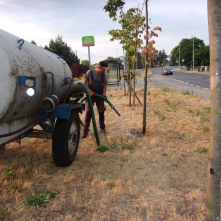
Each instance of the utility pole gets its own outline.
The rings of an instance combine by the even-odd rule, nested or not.
[[[179,70],[180,68],[180,42],[179,44]]]
[[[142,134],[145,134],[146,130],[146,104],[147,88],[147,80],[148,64],[148,56],[147,52],[148,46],[148,37],[149,39],[148,32],[148,0],[145,0],[145,4],[146,18],[146,37],[145,54],[145,69],[144,86],[144,94],[143,111],[143,129]]]
[[[210,47],[210,77],[211,99],[211,106],[210,129],[210,145],[208,162],[207,175],[207,204],[206,202],[207,210],[207,221],[220,221],[220,184],[221,162],[221,111],[221,95],[220,91],[221,79],[221,20],[221,0],[207,0],[208,10],[209,37]]]
[[[89,67],[91,70],[91,65],[90,52],[90,47],[88,45],[88,53],[89,63]]]
[[[194,35],[193,37],[193,72],[194,70]]]

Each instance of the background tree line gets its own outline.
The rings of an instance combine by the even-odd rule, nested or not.
[[[170,57],[170,64],[173,65],[177,65],[179,62],[179,57],[180,59],[180,65],[191,66],[193,65],[193,47],[194,49],[194,65],[197,66],[206,65],[210,65],[209,54],[209,46],[205,45],[204,41],[195,37],[194,38],[187,39],[189,38],[182,39],[178,45],[172,49]]]

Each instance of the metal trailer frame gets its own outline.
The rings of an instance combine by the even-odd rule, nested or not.
[[[26,137],[33,138],[53,139],[52,138],[54,126],[54,125],[49,126],[51,127],[46,127],[42,124],[43,122],[44,121],[48,119],[52,121],[56,119],[64,119],[69,120],[70,114],[73,109],[75,109],[78,113],[82,113],[82,112],[85,108],[85,104],[83,103],[77,103],[72,101],[68,101],[67,103],[58,104],[58,105],[52,114],[46,111],[43,112],[42,115],[38,121],[34,122],[33,121],[33,126],[31,129],[27,130],[24,132],[20,133],[15,137],[0,145],[0,152],[4,152],[5,150],[6,145],[12,142],[16,142],[20,144],[21,144],[21,140]],[[39,125],[42,129],[37,130],[34,127]]]

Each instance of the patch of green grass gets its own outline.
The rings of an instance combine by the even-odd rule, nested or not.
[[[35,206],[37,208],[42,207],[46,207],[46,204],[56,197],[59,193],[58,191],[53,191],[41,190],[37,190],[34,196],[29,196],[29,198],[25,200],[24,199],[24,204],[30,206]]]
[[[210,117],[205,115],[203,115],[200,117],[200,121],[203,122],[209,122],[210,121]]]
[[[112,188],[113,187],[115,186],[115,182],[114,181],[112,182],[108,182],[107,185]]]
[[[158,111],[153,110],[156,115],[158,116],[161,121],[164,121],[166,118],[166,116]]]
[[[97,147],[96,151],[100,152],[104,152],[108,151],[108,147],[103,145],[101,145]]]
[[[196,152],[201,153],[207,153],[208,151],[208,149],[203,146],[202,147],[198,147],[196,151]]]
[[[165,92],[172,92],[174,91],[168,88],[169,87],[164,87],[163,90]]]
[[[210,132],[210,128],[206,126],[203,124],[202,124],[198,127],[201,129],[205,132]]]
[[[111,137],[110,141],[107,141],[108,145],[110,149],[118,149],[118,144],[116,139],[112,138]]]
[[[205,111],[205,113],[210,113],[211,112],[211,108],[209,107],[205,107],[203,108]]]
[[[187,91],[182,92],[184,96],[185,95],[192,95],[194,93],[192,92],[191,92],[187,90]]]
[[[190,109],[188,109],[188,112],[192,114],[193,112],[194,114],[194,111]]]
[[[133,141],[130,141],[130,139],[122,137],[121,138],[117,140],[118,139],[112,139],[112,137],[110,141],[107,141],[108,145],[109,148],[112,149],[120,149],[118,148],[124,149],[133,150],[137,144],[137,140]]]
[[[5,178],[15,177],[14,176],[14,175],[13,171],[7,168],[8,169],[5,169],[4,173],[3,173]]]
[[[135,142],[134,140],[131,144],[129,140],[129,139],[121,137],[120,140],[120,144],[118,145],[120,145],[122,149],[133,150],[137,144],[136,140]]]
[[[14,190],[18,189],[18,186],[17,185],[12,183],[12,184],[9,185],[9,188]]]
[[[150,91],[148,91],[147,95],[151,95]]]
[[[202,113],[198,110],[196,112],[197,117],[198,116]]]
[[[164,99],[165,104],[170,105],[170,100],[168,99]]]
[[[166,118],[167,117],[163,114],[160,114],[158,115],[161,121],[164,121]]]
[[[177,111],[177,107],[175,106],[171,108],[175,111]]]
[[[6,219],[9,214],[7,209],[3,209],[5,210],[1,210],[0,213],[0,221],[2,221],[6,220]]]
[[[197,116],[200,116],[200,119],[201,123],[208,122],[210,121],[210,116],[206,116],[208,115],[206,114],[205,113],[200,111],[201,110],[197,110],[196,113]]]

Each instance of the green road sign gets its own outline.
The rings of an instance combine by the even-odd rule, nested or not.
[[[85,36],[83,37],[82,38],[82,46],[94,46],[95,44],[94,40],[94,36]]]

